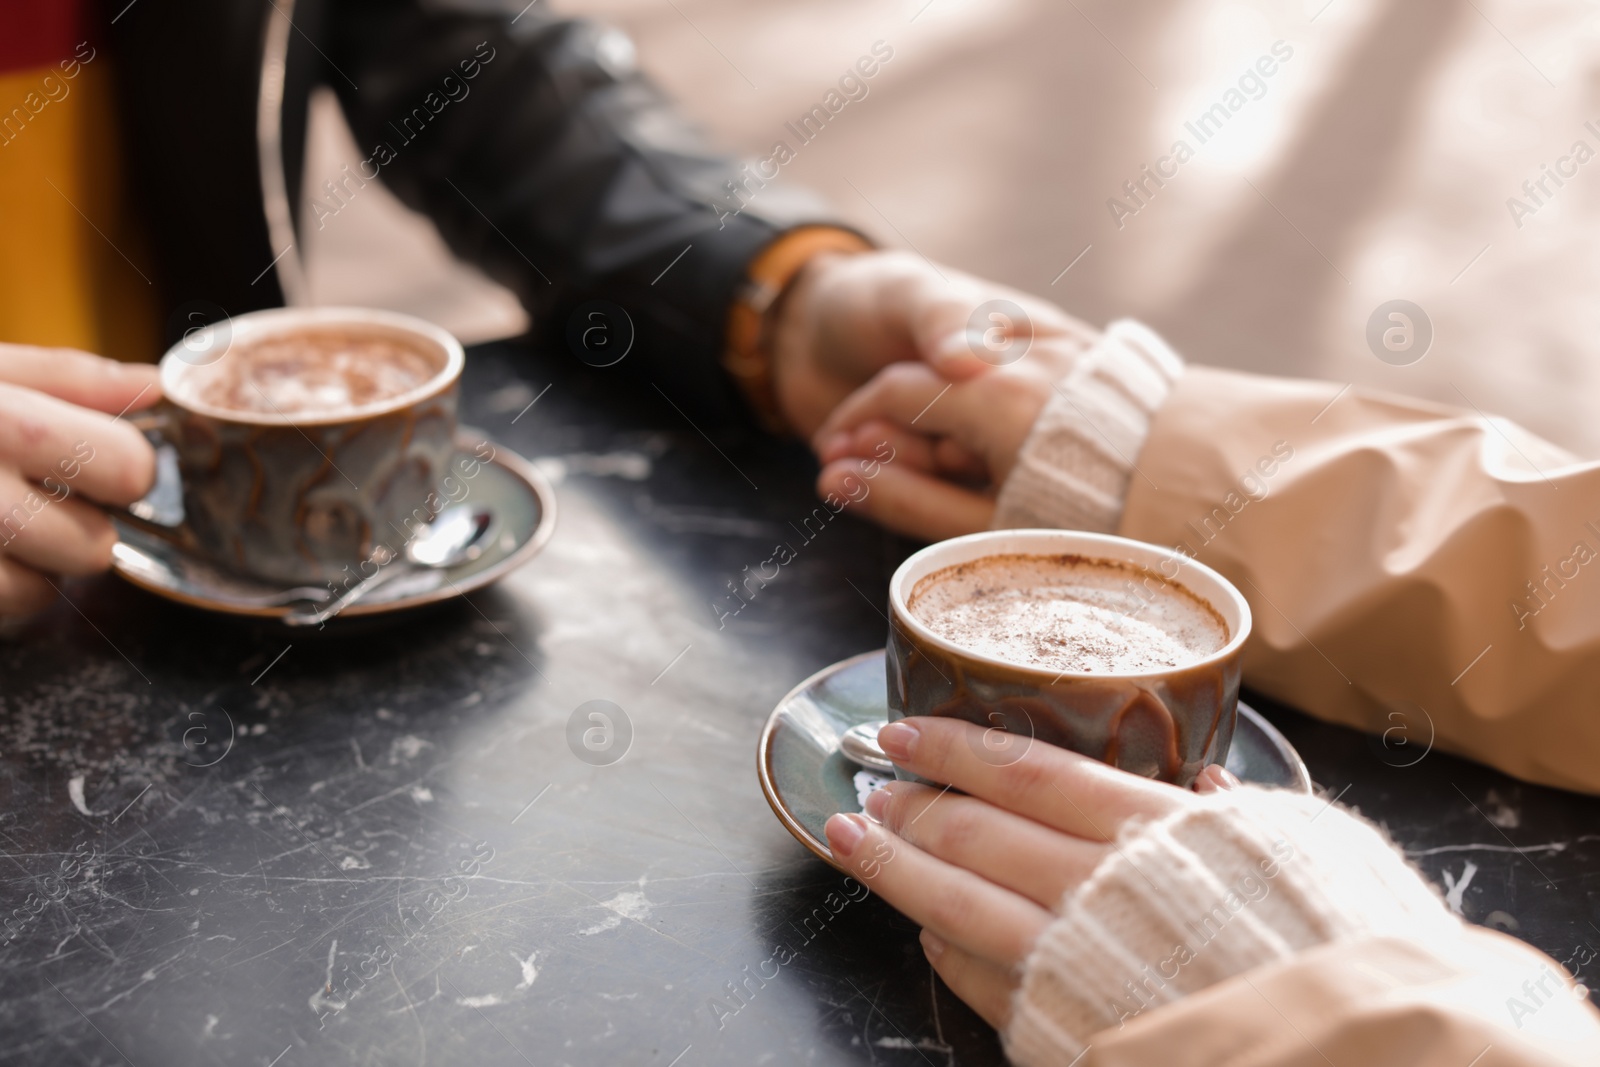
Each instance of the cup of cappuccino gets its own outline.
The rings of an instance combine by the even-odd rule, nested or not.
[[[1137,774],[1187,787],[1205,765],[1223,762],[1233,736],[1243,647],[1251,627],[1251,612],[1243,595],[1215,570],[1175,551],[1115,536],[1059,530],[1004,530],[964,536],[929,546],[909,557],[891,578],[887,678],[890,719],[913,715],[950,715],[988,728],[974,747],[980,757],[996,765],[1015,763],[1035,740],[1064,747]]]
[[[160,361],[163,405],[138,423],[175,448],[183,491],[183,519],[173,527],[133,514],[136,524],[238,573],[269,581],[298,584],[331,582],[370,558],[383,557],[436,514],[454,450],[458,381],[465,360],[461,344],[446,331],[410,316],[372,309],[288,308],[251,313],[192,331]]]

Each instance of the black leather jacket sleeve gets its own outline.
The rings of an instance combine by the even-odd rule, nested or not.
[[[817,218],[763,218],[754,207],[732,215],[740,203],[724,184],[738,176],[734,164],[713,155],[657,89],[633,69],[631,44],[620,33],[583,21],[552,18],[542,0],[521,12],[484,14],[484,2],[346,0],[329,6],[326,56],[344,75],[329,73],[364,155],[363,175],[377,174],[404,202],[432,217],[455,252],[512,288],[527,306],[542,339],[566,352],[562,337],[576,304],[598,297],[624,307],[636,328],[635,346],[617,370],[655,384],[684,409],[718,418],[740,408],[735,389],[719,365],[727,312],[750,259],[786,226]]]

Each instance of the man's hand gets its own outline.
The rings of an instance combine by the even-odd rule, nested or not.
[[[50,602],[56,591],[46,574],[81,575],[107,569],[116,536],[110,521],[95,503],[125,507],[149,491],[154,477],[154,452],[140,433],[116,415],[148,406],[160,397],[156,367],[124,364],[72,350],[0,344],[0,618],[34,612]]]
[[[780,411],[796,432],[807,439],[846,396],[892,362],[919,361],[953,382],[969,379],[1010,358],[991,354],[995,345],[1018,339],[1030,343],[1028,359],[1039,361],[1082,350],[1092,342],[1096,332],[1044,300],[935,265],[920,256],[898,252],[878,252],[853,255],[829,253],[815,257],[792,283],[775,312],[772,338],[773,382]],[[1022,310],[1023,320],[1003,322],[977,312],[985,305],[1001,299]]]

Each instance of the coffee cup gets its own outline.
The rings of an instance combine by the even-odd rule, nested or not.
[[[250,313],[193,330],[167,352],[159,365],[163,402],[135,423],[175,450],[182,487],[182,519],[166,523],[147,506],[135,505],[125,519],[237,573],[275,583],[318,584],[348,577],[354,568],[432,520],[443,502],[439,493],[454,452],[459,378],[465,361],[461,345],[449,332],[410,316],[385,311],[342,308],[287,308]]]
[[[986,728],[972,743],[977,756],[997,766],[1020,761],[1034,740],[1056,745],[1150,778],[1188,786],[1205,765],[1224,762],[1234,732],[1243,647],[1251,628],[1251,612],[1243,595],[1217,571],[1172,550],[1115,536],[1058,530],[1002,530],[969,535],[930,545],[906,559],[891,578],[887,676],[890,719],[926,714],[956,717]]]

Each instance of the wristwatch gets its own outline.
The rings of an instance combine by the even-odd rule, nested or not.
[[[803,226],[783,233],[765,247],[747,266],[746,278],[730,308],[723,365],[737,383],[763,426],[773,433],[784,433],[788,429],[776,396],[772,361],[771,330],[791,282],[814,256],[828,252],[857,253],[871,250],[873,245],[860,234],[834,226]]]

